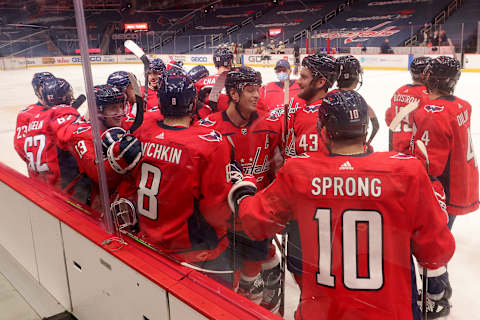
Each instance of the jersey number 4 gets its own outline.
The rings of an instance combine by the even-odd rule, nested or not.
[[[377,290],[381,289],[384,283],[383,260],[383,227],[382,216],[378,211],[358,210],[345,210],[341,216],[343,282],[344,286],[351,290]],[[335,276],[332,272],[332,230],[331,209],[323,209],[317,208],[314,217],[317,222],[318,230],[318,272],[316,275],[317,284],[335,288]],[[360,270],[366,270],[363,274]],[[364,243],[361,247],[362,239]]]

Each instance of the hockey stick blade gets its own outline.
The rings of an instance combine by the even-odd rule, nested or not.
[[[128,131],[129,133],[133,133],[142,124],[143,120],[144,102],[142,96],[141,91],[136,78],[135,77],[132,73],[128,73],[129,79],[135,93],[136,103],[137,106],[135,119],[132,125]]]
[[[124,46],[132,52],[137,58],[141,59],[145,54],[143,50],[134,42],[131,40],[127,40],[124,42]],[[142,61],[143,63],[143,60]]]
[[[137,108],[137,112],[136,117],[134,122],[129,130],[129,134],[133,132],[142,124],[143,120],[143,116],[144,110],[147,104],[148,86],[148,72],[150,63],[148,58],[144,52],[136,43],[131,40],[126,40],[123,45],[132,52],[135,56],[141,60],[144,66],[145,80],[145,91],[142,104],[140,102],[141,94],[137,96],[137,92],[140,92],[139,88],[134,88],[136,96]],[[133,87],[137,81],[132,81],[130,74],[129,73],[129,78]]]
[[[78,109],[86,100],[86,96],[83,94],[82,94],[78,96],[75,100],[72,105],[73,108]]]
[[[379,122],[377,117],[373,109],[369,106],[369,108],[368,112],[370,120],[372,124],[372,129],[371,134],[368,140],[367,144],[370,144],[377,133],[379,129]]]
[[[394,131],[403,119],[417,108],[419,104],[419,100],[417,99],[404,107],[398,112],[390,124],[389,129],[393,131]]]
[[[429,173],[429,162],[428,153],[425,144],[420,140],[416,140],[415,145],[420,152],[422,153],[425,158],[426,164],[427,173]]]

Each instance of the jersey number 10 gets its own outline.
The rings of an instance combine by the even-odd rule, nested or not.
[[[381,289],[384,283],[383,260],[383,227],[382,216],[378,211],[360,210],[347,210],[342,213],[341,219],[342,241],[342,251],[343,283],[345,287],[351,290],[377,290]],[[314,217],[317,222],[318,230],[318,261],[319,271],[316,275],[317,284],[335,288],[335,276],[332,272],[332,228],[331,209],[325,209],[317,208]],[[359,234],[358,230],[359,224],[366,225],[367,257],[367,275],[359,275],[359,247],[358,240]]]

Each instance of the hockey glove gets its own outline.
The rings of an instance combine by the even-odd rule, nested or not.
[[[105,131],[101,136],[102,142],[102,146],[103,154],[106,159],[107,155],[107,151],[110,146],[116,141],[119,141],[126,133],[126,132],[123,128],[119,127],[112,127]]]
[[[107,155],[108,160],[113,170],[120,174],[125,174],[135,167],[140,160],[142,155],[142,150],[141,143],[135,136],[131,135],[124,135],[120,140],[116,141],[108,148]]]
[[[243,173],[242,174],[243,169],[241,165],[238,161],[234,160],[233,160],[228,164],[226,166],[226,179],[229,184],[230,182],[234,184],[240,181],[244,178]]]
[[[242,199],[246,197],[255,195],[257,191],[257,188],[254,182],[252,182],[256,180],[251,176],[245,176],[243,180],[237,181],[232,187],[229,192],[228,197],[228,203],[231,210],[237,215],[238,213],[238,208],[240,203]]]

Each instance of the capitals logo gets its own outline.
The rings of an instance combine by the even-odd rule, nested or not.
[[[210,133],[203,135],[199,135],[199,139],[200,138],[207,141],[215,141],[219,142],[222,141],[222,135],[218,132],[214,130],[213,129]]]
[[[87,131],[92,127],[90,126],[84,126],[77,128],[77,130],[73,133],[76,134],[80,134]]]
[[[307,113],[312,113],[317,112],[320,106],[321,105],[313,105],[311,106],[307,106],[302,110]]]
[[[207,116],[206,118],[202,119],[199,121],[199,125],[206,126],[204,127],[209,127],[213,126],[216,122],[215,121],[211,121]]]
[[[437,112],[442,112],[444,109],[444,107],[442,106],[429,105],[425,105],[424,109],[428,112],[436,113]]]
[[[283,107],[279,107],[270,111],[266,119],[266,120],[271,121],[276,121],[280,119],[281,115],[285,114],[284,113],[284,109]]]

